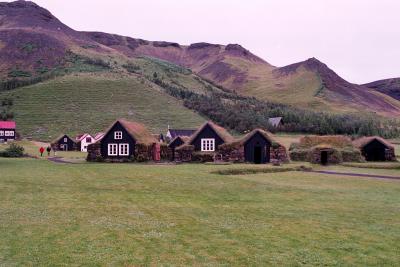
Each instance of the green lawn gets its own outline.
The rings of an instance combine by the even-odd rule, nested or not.
[[[174,165],[102,164],[56,164],[48,161],[31,159],[0,159],[0,265],[48,266],[71,265],[109,266],[122,265],[251,265],[255,266],[270,265],[387,266],[396,266],[400,260],[400,181],[344,177],[298,172],[228,176],[217,175],[209,172],[221,169],[243,167],[239,165],[220,166],[195,164]]]

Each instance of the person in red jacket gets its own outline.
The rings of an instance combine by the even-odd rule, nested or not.
[[[42,147],[40,147],[39,151],[42,158],[44,152],[44,148]]]

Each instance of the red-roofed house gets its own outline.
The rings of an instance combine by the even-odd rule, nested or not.
[[[13,121],[0,121],[0,142],[6,142],[10,140],[15,140],[16,138],[16,123]]]

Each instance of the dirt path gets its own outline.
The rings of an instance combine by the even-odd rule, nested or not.
[[[75,162],[71,162],[63,160],[63,158],[61,157],[48,157],[48,160],[53,162],[56,163],[71,164],[76,164]]]
[[[385,179],[389,179],[400,180],[400,177],[392,176],[379,175],[375,175],[356,173],[337,172],[333,171],[308,171],[314,173],[318,173],[332,175],[339,175],[348,176],[361,177],[370,178]]]

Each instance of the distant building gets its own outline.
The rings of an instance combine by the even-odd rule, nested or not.
[[[274,118],[269,118],[268,121],[268,123],[272,126],[277,128],[278,127],[282,126],[284,123],[283,118],[281,117],[272,117]]]
[[[67,135],[66,134],[62,134],[51,142],[51,147],[55,150],[68,151],[72,151],[77,150],[77,143],[71,138]]]
[[[0,121],[0,142],[6,142],[10,140],[15,140],[16,138],[16,123],[13,121]]]
[[[86,133],[84,134],[78,135],[76,138],[77,148],[82,152],[87,152],[87,146],[95,142],[95,138],[90,135],[91,134]]]
[[[353,143],[355,147],[359,148],[363,156],[365,157],[366,161],[396,161],[395,150],[393,145],[386,140],[380,137],[376,136],[372,136],[370,137],[363,137],[355,140]]]
[[[179,136],[184,137],[189,137],[195,133],[197,131],[193,129],[168,129],[166,136],[166,137],[168,140],[172,140]]]

